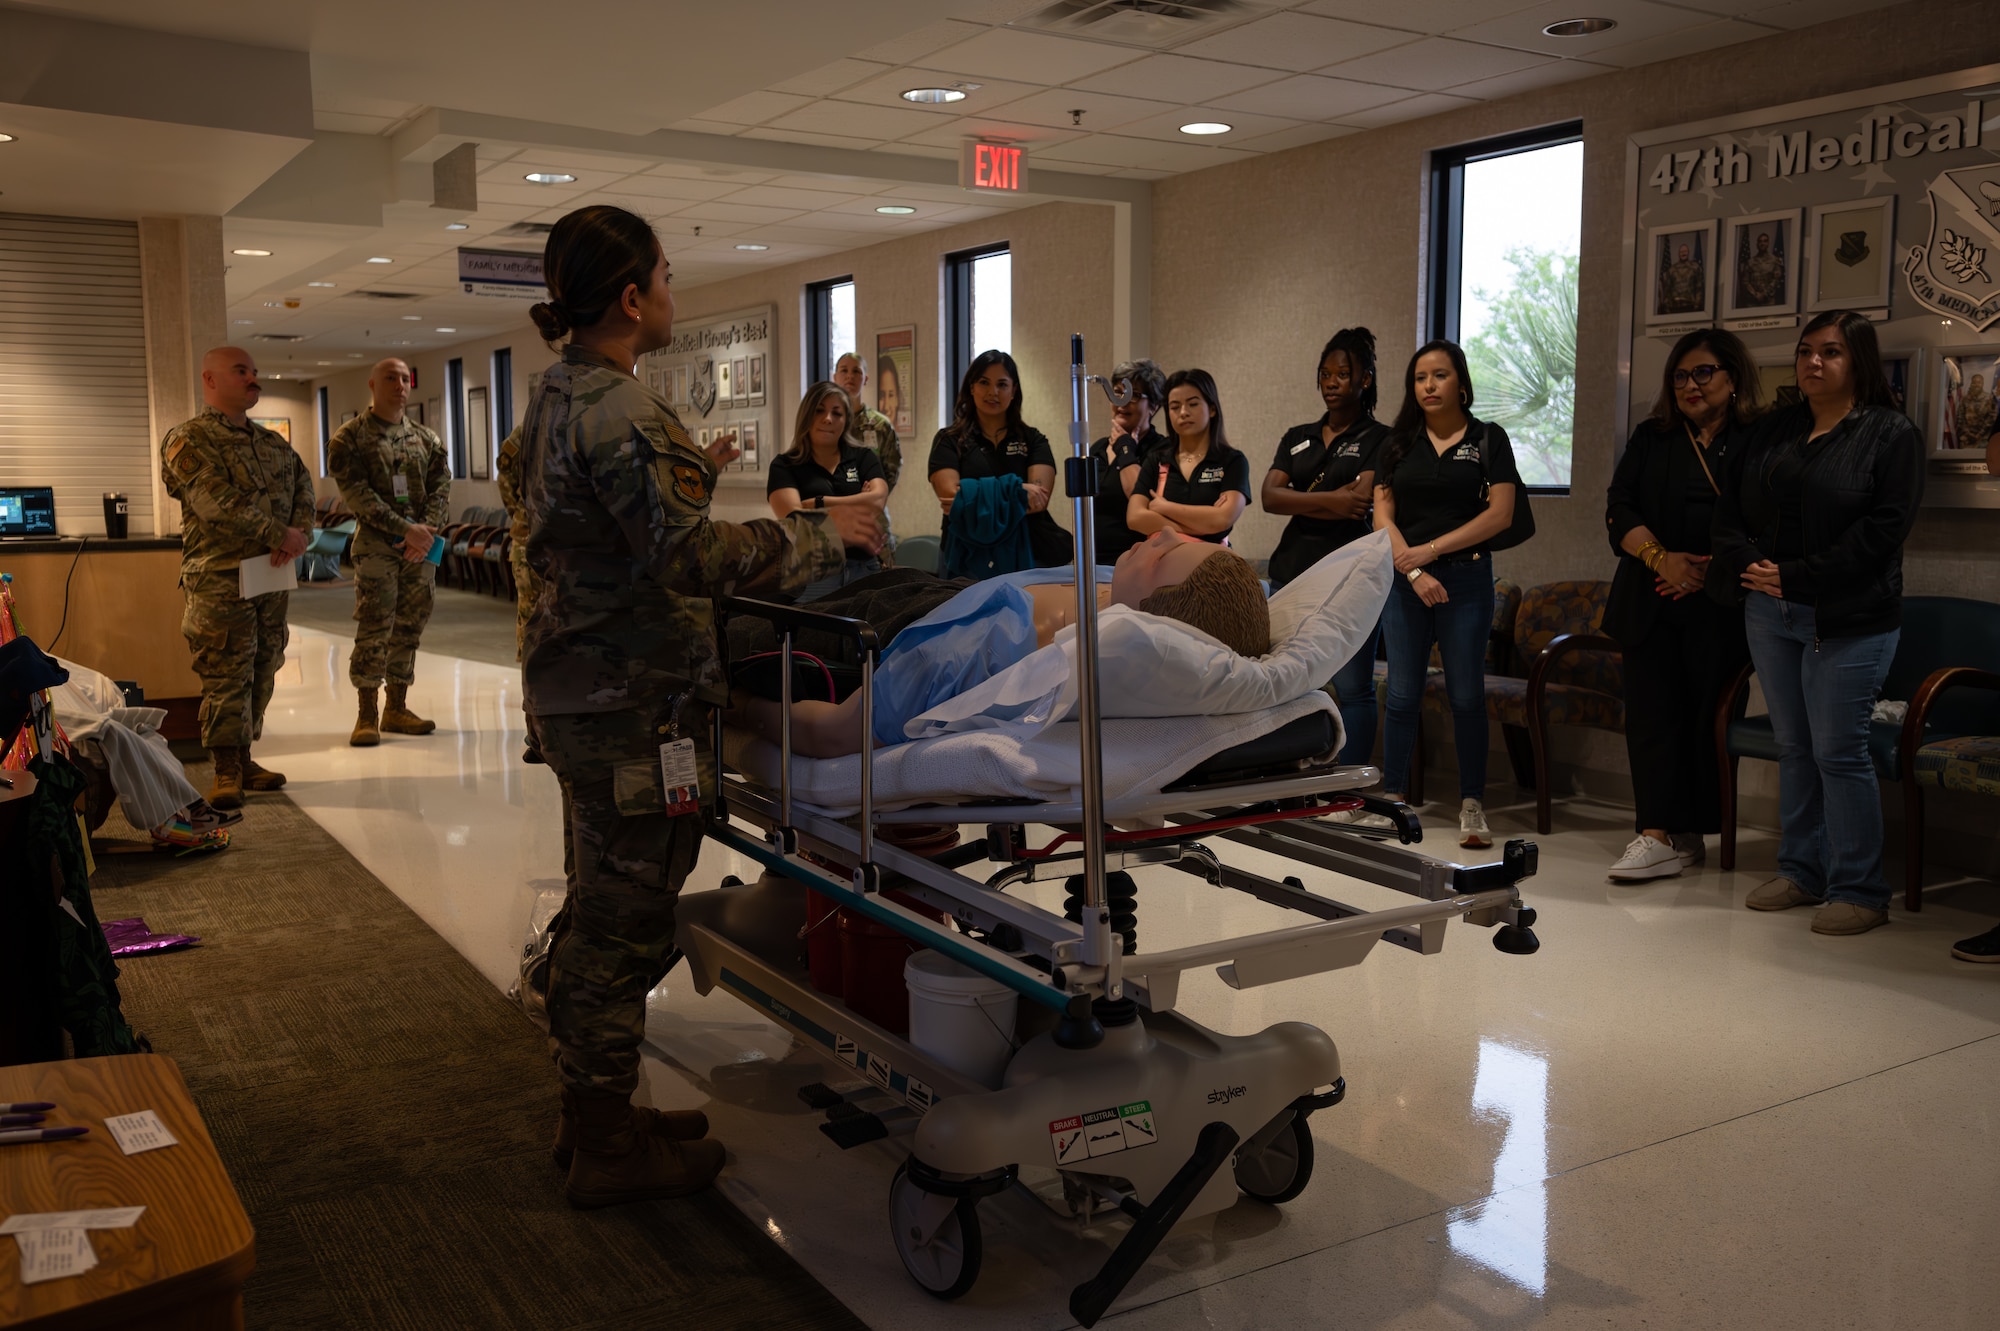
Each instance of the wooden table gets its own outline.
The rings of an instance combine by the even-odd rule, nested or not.
[[[145,1327],[152,1331],[243,1327],[242,1288],[255,1264],[253,1230],[173,1060],[141,1053],[0,1068],[0,1102],[54,1101],[47,1125],[86,1124],[90,1135],[65,1141],[0,1146],[0,1215],[145,1205],[146,1213],[129,1229],[90,1232],[99,1265],[82,1275],[22,1286],[14,1240],[0,1236],[0,1327],[69,1328]],[[103,1118],[152,1109],[180,1144],[124,1156]]]

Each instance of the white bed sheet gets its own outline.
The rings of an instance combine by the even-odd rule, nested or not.
[[[873,777],[876,808],[887,811],[928,803],[960,803],[1015,798],[1055,802],[1081,799],[1079,723],[1064,722],[1051,725],[1020,723],[942,735],[877,750]],[[1296,699],[1251,713],[1158,719],[1115,719],[1102,722],[1103,784],[1106,803],[1153,794],[1212,756],[1317,711],[1331,713],[1339,735],[1339,717],[1332,698],[1316,690]],[[793,799],[838,817],[860,811],[860,756],[825,759],[792,758]],[[725,754],[728,764],[773,792],[779,785],[779,747],[744,731],[725,731]]]

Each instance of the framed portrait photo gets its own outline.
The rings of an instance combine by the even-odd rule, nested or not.
[[[1723,318],[1734,319],[1791,314],[1797,310],[1802,209],[1790,210],[1726,219],[1723,232],[1724,280]]]
[[[1895,197],[1893,193],[1876,198],[1816,205],[1811,208],[1812,297],[1807,309],[1815,312],[1833,309],[1875,310],[1888,308],[1894,267],[1893,241]]]
[[[762,353],[748,357],[748,397],[751,405],[764,405],[766,401],[765,372],[766,358]]]
[[[735,381],[731,361],[724,359],[718,359],[714,362],[715,402],[725,405],[732,403],[736,397]]]
[[[1968,449],[1982,452],[2000,421],[2000,407],[1996,407],[1995,380],[2000,374],[2000,349],[1990,346],[1939,350],[1930,401],[1931,424],[1927,432],[1934,454],[1964,455]]]
[[[1646,321],[1649,325],[1709,323],[1715,318],[1717,221],[1713,220],[1659,226],[1648,229]]]
[[[741,467],[746,470],[756,470],[760,468],[759,445],[759,422],[753,419],[743,422],[738,428],[738,444],[741,451],[739,462]]]
[[[751,390],[749,370],[749,362],[747,357],[738,357],[733,362],[733,377],[736,401],[747,404],[751,396]]]

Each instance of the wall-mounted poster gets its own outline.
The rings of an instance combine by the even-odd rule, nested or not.
[[[2000,378],[2000,348],[1957,348],[1941,353],[1933,395],[1933,422],[1930,434],[1935,451],[1945,454],[1970,449],[1983,450],[2000,422],[2000,398],[1996,398],[1996,378]]]
[[[899,438],[906,441],[911,440],[916,432],[918,374],[916,359],[916,329],[913,324],[878,331],[876,335],[876,358],[872,373],[876,409],[890,420]]]
[[[779,437],[775,383],[766,382],[762,401],[755,391],[760,370],[767,381],[776,361],[777,310],[775,304],[679,321],[669,345],[640,359],[640,376],[672,400],[696,445],[706,448],[716,437],[734,432],[740,449],[753,437],[769,440]],[[754,460],[747,447],[742,457],[720,471],[719,484],[726,486],[760,485],[762,477],[746,475],[761,470],[761,453]]]
[[[1889,306],[1893,251],[1894,194],[1876,198],[1815,205],[1810,212],[1815,258],[1811,310],[1847,309],[1882,310]]]
[[[290,419],[281,417],[250,417],[251,422],[278,433],[289,445],[292,441]]]
[[[1703,222],[1655,227],[1648,232],[1649,269],[1647,287],[1647,324],[1702,324],[1714,319],[1716,221],[1711,219]]]
[[[1801,209],[1726,219],[1724,232],[1725,292],[1722,317],[1733,320],[1792,315],[1797,309]]]

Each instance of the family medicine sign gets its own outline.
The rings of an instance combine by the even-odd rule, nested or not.
[[[543,272],[543,255],[538,253],[460,247],[458,251],[458,278],[465,294],[540,301],[547,298]]]

